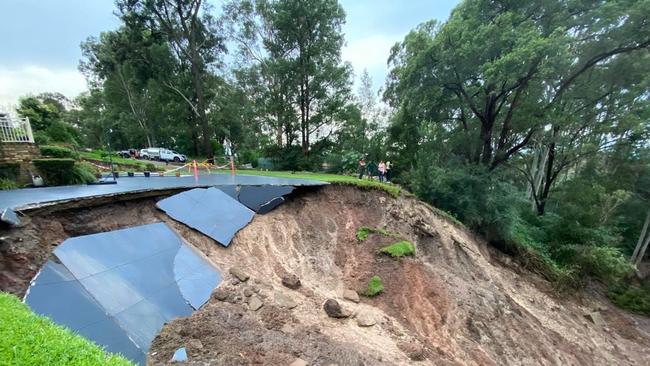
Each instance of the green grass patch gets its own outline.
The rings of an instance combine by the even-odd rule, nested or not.
[[[358,229],[356,236],[358,241],[365,241],[370,234],[377,234],[388,237],[400,238],[400,233],[392,232],[382,228],[377,228],[367,227],[363,226]]]
[[[366,291],[362,294],[365,296],[369,297],[373,297],[378,295],[384,291],[384,287],[381,278],[378,276],[373,276],[369,282]]]
[[[107,353],[100,347],[80,336],[76,335],[67,329],[54,324],[48,318],[34,314],[19,299],[12,295],[0,292],[0,359],[2,364],[31,366],[52,365],[86,366],[95,365],[122,366],[134,366],[131,362],[120,356]]]
[[[359,179],[355,176],[354,176],[320,173],[304,172],[278,171],[241,170],[237,170],[237,174],[243,175],[266,176],[284,178],[306,179],[317,180],[332,183],[355,186],[365,189],[373,189],[382,190],[394,197],[398,197],[401,193],[401,189],[396,185],[365,179]]]
[[[397,242],[388,246],[384,247],[379,250],[379,253],[390,255],[392,257],[396,258],[406,256],[413,256],[415,253],[415,247],[411,242],[404,240]]]

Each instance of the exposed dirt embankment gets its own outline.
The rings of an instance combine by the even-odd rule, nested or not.
[[[201,250],[221,270],[225,280],[206,305],[190,317],[179,319],[165,326],[150,350],[149,364],[166,364],[176,348],[186,346],[191,364],[232,365],[288,365],[298,357],[313,365],[405,365],[409,364],[456,365],[650,365],[650,320],[620,311],[592,296],[555,296],[547,283],[523,270],[464,230],[435,215],[425,204],[408,197],[393,198],[376,191],[364,191],[351,187],[332,186],[298,194],[269,214],[256,216],[252,223],[238,233],[229,248],[223,248],[201,234],[173,221],[155,209],[155,199],[145,199],[32,216],[22,228],[4,232],[0,248],[0,288],[21,295],[53,248],[67,237],[166,220],[186,241]],[[377,254],[377,249],[396,240],[376,234],[359,243],[355,235],[360,226],[383,227],[416,244],[416,254],[414,258],[395,259]],[[386,291],[373,299],[362,296],[359,303],[343,299],[345,289],[363,290],[371,277],[381,276]],[[335,299],[353,316],[342,319],[329,318],[322,307],[326,299]],[[282,277],[294,273],[302,283],[296,290],[282,285]],[[599,309],[605,324],[598,326],[583,316]],[[233,266],[251,277],[243,283],[228,272]]]
[[[269,214],[260,216],[238,234],[228,249],[220,248],[203,236],[178,224],[173,225],[192,244],[199,248],[225,272],[235,265],[252,277],[247,283],[233,285],[228,275],[222,286],[221,301],[215,297],[202,309],[189,318],[177,320],[165,328],[152,347],[154,363],[167,361],[174,347],[187,345],[191,360],[213,364],[288,364],[295,356],[308,361],[310,365],[409,364],[424,357],[424,364],[512,365],[531,364],[566,365],[650,364],[650,327],[647,318],[631,316],[591,298],[571,299],[552,296],[548,284],[511,264],[503,265],[507,260],[466,231],[437,216],[424,204],[412,198],[392,198],[381,193],[364,191],[349,187],[332,186],[296,197]],[[375,254],[378,248],[395,240],[376,235],[359,244],[355,234],[360,226],[384,227],[401,235],[416,244],[416,257],[397,260]],[[370,327],[359,327],[355,318],[331,319],[323,310],[322,303],[332,297],[358,315],[370,316],[378,323]],[[359,304],[342,299],[345,288],[362,290],[373,275],[380,275],[386,292],[374,298],[362,298]],[[296,274],[303,283],[299,290],[282,287],[281,278],[287,274]],[[598,326],[587,320],[584,315],[600,308],[606,325]],[[257,312],[249,309],[251,291],[258,293],[265,305]],[[286,295],[298,305],[292,309],[277,307],[279,294]],[[323,339],[329,339],[329,348],[323,346]],[[285,339],[287,344],[280,346],[279,339]]]

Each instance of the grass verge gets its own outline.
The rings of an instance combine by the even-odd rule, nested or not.
[[[85,366],[97,365],[120,366],[133,366],[132,363],[120,356],[107,353],[100,347],[80,336],[76,335],[67,329],[54,324],[48,318],[34,314],[19,299],[12,295],[0,292],[0,360],[0,364],[33,366],[50,365]]]
[[[365,189],[373,189],[382,190],[394,197],[398,197],[401,193],[401,189],[397,186],[386,183],[381,183],[376,181],[364,179],[359,179],[354,176],[320,173],[281,171],[269,171],[247,170],[238,170],[237,174],[243,175],[266,176],[284,178],[307,179],[324,181],[326,182],[339,184],[356,186]]]
[[[379,250],[379,253],[390,255],[391,257],[396,258],[406,256],[413,256],[415,253],[415,247],[411,242],[404,240],[397,242],[388,246],[384,247]]]
[[[366,291],[362,294],[365,296],[369,297],[373,297],[378,295],[384,291],[384,287],[381,278],[378,276],[373,276],[369,282]]]

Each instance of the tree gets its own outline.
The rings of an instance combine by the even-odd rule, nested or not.
[[[397,118],[415,124],[408,134],[415,134],[412,140],[422,136],[422,125],[437,123],[436,132],[443,136],[459,132],[465,136],[463,146],[453,146],[469,163],[482,165],[493,171],[530,145],[552,120],[553,112],[569,90],[595,67],[613,62],[623,55],[650,47],[650,36],[644,15],[650,7],[649,2],[624,0],[596,4],[566,3],[561,1],[527,2],[477,0],[463,2],[452,14],[448,22],[439,26],[434,22],[425,23],[409,34],[403,42],[394,47],[389,61],[392,67],[385,98],[398,110]]]
[[[341,62],[340,54],[344,39],[341,28],[345,21],[345,13],[336,0],[283,0],[273,1],[259,0],[230,3],[231,37],[239,43],[242,56],[256,61],[249,74],[264,82],[266,87],[262,95],[265,101],[263,109],[271,121],[270,125],[275,131],[277,144],[281,146],[281,136],[283,131],[287,145],[292,145],[294,130],[300,133],[301,148],[304,155],[308,155],[314,135],[321,138],[331,135],[341,121],[334,118],[345,108],[350,98],[349,81],[350,67]],[[299,110],[298,121],[294,124],[295,110]]]
[[[212,140],[214,135],[209,122],[207,112],[208,101],[206,97],[205,83],[210,68],[216,66],[220,60],[219,56],[226,51],[223,37],[220,33],[219,24],[210,13],[210,8],[200,0],[119,0],[118,5],[122,19],[126,22],[133,18],[145,21],[153,32],[161,32],[166,38],[175,54],[176,60],[181,69],[189,75],[192,87],[192,94],[188,94],[173,84],[169,83],[164,84],[179,94],[188,105],[198,120],[201,131],[201,136],[203,151],[209,159],[213,158]]]

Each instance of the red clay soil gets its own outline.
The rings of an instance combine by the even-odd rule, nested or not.
[[[165,326],[150,348],[148,365],[167,364],[176,348],[187,347],[190,365],[288,365],[298,357],[313,365],[546,365],[650,365],[650,319],[627,313],[612,306],[598,291],[586,291],[580,296],[558,296],[543,279],[526,271],[464,229],[435,214],[428,206],[410,197],[393,198],[378,191],[364,191],[353,187],[332,186],[298,194],[269,214],[256,216],[252,223],[238,233],[228,249],[221,247],[208,238],[156,211],[154,198],[99,206],[94,208],[59,211],[46,215],[33,214],[22,228],[1,233],[0,287],[22,296],[30,280],[57,244],[68,237],[164,220],[190,244],[202,251],[221,271],[225,279],[204,307],[189,317],[175,320]],[[359,243],[355,235],[360,226],[383,227],[416,244],[416,256],[397,259],[377,254],[377,249],[395,240],[374,234]],[[362,297],[359,304],[342,298],[344,289],[363,290],[373,275],[381,276],[386,291],[374,298]],[[327,298],[336,299],[352,316],[346,319],[328,318],[322,307]],[[296,291],[281,285],[281,278],[294,273],[303,284]],[[583,315],[599,309],[605,322],[603,327],[588,321]],[[252,277],[243,284],[227,272],[234,266]],[[363,328],[356,323],[363,318],[372,318],[377,324]],[[263,305],[257,311],[252,308],[258,299]]]

